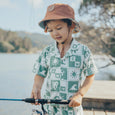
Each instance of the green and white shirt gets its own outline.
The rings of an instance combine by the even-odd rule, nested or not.
[[[56,42],[50,45],[43,50],[38,59],[38,69],[37,74],[45,78],[46,76],[47,78],[47,86],[46,92],[44,96],[44,98],[49,99],[63,99],[65,100],[70,98],[75,93],[76,93],[81,85],[82,80],[83,76],[89,76],[96,73],[97,70],[95,65],[93,59],[92,55],[88,47],[82,44],[81,44],[74,39],[73,40],[69,49],[63,58],[60,58],[60,54],[58,49],[57,46]]]

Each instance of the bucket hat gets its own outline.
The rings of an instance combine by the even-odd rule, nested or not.
[[[80,28],[79,24],[75,19],[75,14],[73,8],[66,4],[55,3],[55,4],[50,5],[47,7],[47,11],[45,16],[43,20],[42,20],[38,23],[41,28],[43,28],[47,33],[47,30],[44,25],[44,22],[50,20],[64,19],[68,19],[72,21],[75,25],[75,27],[73,31],[73,33],[75,33],[79,32]]]

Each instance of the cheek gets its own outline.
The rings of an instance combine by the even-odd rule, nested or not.
[[[50,35],[54,40],[54,36],[53,33],[50,33]]]
[[[64,36],[64,37],[68,36],[68,28],[65,28],[61,30],[59,32],[59,29],[56,33],[58,35]],[[50,35],[54,40],[55,38],[55,33],[52,32],[51,31]]]
[[[63,29],[61,32],[62,35],[67,36],[68,34],[68,29]]]

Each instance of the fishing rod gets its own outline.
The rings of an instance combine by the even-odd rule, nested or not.
[[[33,103],[37,102],[41,104],[53,104],[51,103],[60,104],[69,104],[70,100],[63,100],[55,99],[57,100],[51,99],[36,99],[36,100],[33,98],[17,99],[10,99],[0,98],[0,101],[23,101],[29,103]]]
[[[55,99],[57,100],[51,99],[36,99],[32,98],[18,99],[12,99],[0,98],[0,101],[23,101],[27,103],[36,103],[37,102],[41,104],[42,105],[41,109],[42,107],[43,115],[47,115],[48,115],[46,110],[45,110],[43,105],[46,104],[69,104],[70,100],[63,100]],[[42,113],[41,112],[37,110],[32,110],[35,112],[39,115],[42,115]]]

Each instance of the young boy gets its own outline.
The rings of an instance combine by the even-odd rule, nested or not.
[[[47,11],[45,17],[39,24],[45,31],[50,33],[51,37],[55,40],[55,44],[52,44],[45,48],[42,52],[39,57],[38,62],[39,67],[37,68],[38,70],[34,80],[33,89],[31,95],[32,98],[39,99],[41,98],[41,89],[45,78],[47,77],[47,87],[46,92],[44,96],[44,98],[49,99],[62,99],[66,100],[70,99],[71,100],[69,104],[69,105],[47,105],[47,110],[49,115],[83,115],[83,112],[81,104],[82,104],[82,99],[85,94],[91,86],[94,79],[94,75],[96,71],[96,68],[93,61],[91,53],[87,46],[81,44],[74,39],[72,37],[72,33],[75,33],[79,31],[79,25],[75,19],[74,15],[74,11],[69,5],[65,4],[51,4],[47,9]],[[82,86],[81,84],[83,76],[85,76],[85,80]],[[37,102],[36,105],[38,104]]]

